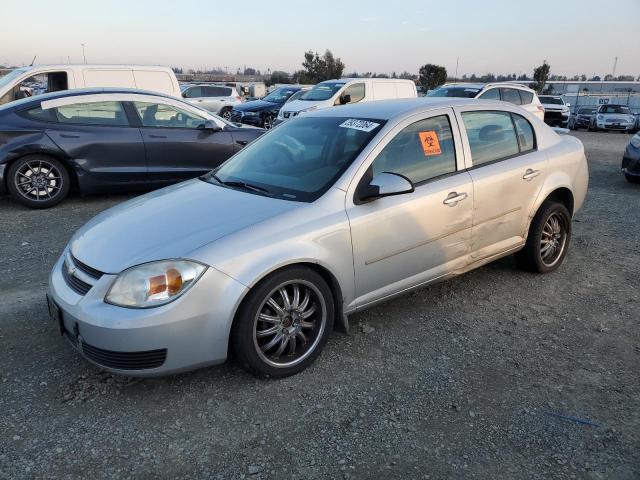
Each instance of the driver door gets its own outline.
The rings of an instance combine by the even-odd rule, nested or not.
[[[350,221],[354,261],[356,297],[356,306],[360,307],[442,276],[467,265],[472,225],[473,187],[470,175],[465,171],[461,144],[455,119],[450,108],[430,113],[427,117],[414,117],[400,124],[393,132],[393,137],[386,145],[377,147],[377,154],[363,176],[364,182],[382,172],[396,173],[406,177],[414,183],[415,192],[381,198],[359,205],[356,192],[348,197],[347,213]]]
[[[235,153],[236,149],[231,133],[223,130],[216,132],[204,128],[205,118],[170,104],[141,102],[133,102],[133,106],[136,111],[141,123],[140,131],[144,141],[148,170],[148,177],[151,182],[171,183],[197,177],[215,168]]]

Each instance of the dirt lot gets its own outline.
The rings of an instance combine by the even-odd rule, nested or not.
[[[164,379],[139,380],[105,374],[86,362],[64,342],[47,318],[44,296],[48,272],[72,233],[94,214],[128,197],[74,198],[49,211],[29,211],[4,198],[0,199],[0,292],[0,478],[245,478],[249,479],[314,478],[545,478],[630,479],[640,478],[640,334],[638,304],[640,293],[640,186],[627,184],[618,169],[628,135],[579,132],[590,162],[591,179],[587,203],[575,218],[573,242],[564,265],[555,273],[543,277],[514,270],[511,258],[353,316],[351,336],[335,333],[316,365],[298,376],[278,381],[258,381],[232,364]]]

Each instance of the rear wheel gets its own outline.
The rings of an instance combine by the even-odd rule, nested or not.
[[[220,116],[225,119],[225,120],[230,121],[231,117],[232,109],[228,107],[224,107],[220,113]]]
[[[15,200],[31,208],[49,208],[61,202],[68,194],[70,187],[70,176],[64,165],[59,161],[51,157],[34,155],[21,158],[14,162],[8,170],[7,182],[9,191]]]
[[[538,273],[548,273],[558,268],[564,259],[571,238],[571,217],[568,210],[563,204],[553,201],[547,201],[542,204],[531,223],[525,247],[515,255],[519,268]]]
[[[302,267],[292,267],[276,273],[261,282],[250,292],[239,310],[233,327],[231,340],[236,357],[243,367],[257,376],[278,378],[293,375],[307,368],[318,356],[326,343],[334,321],[334,306],[331,290],[321,276],[312,270]]]
[[[274,116],[270,114],[264,118],[263,124],[263,128],[267,130],[273,128]]]

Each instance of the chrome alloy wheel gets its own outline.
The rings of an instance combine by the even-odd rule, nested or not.
[[[22,165],[16,172],[14,178],[14,184],[18,192],[26,198],[32,201],[45,201],[54,198],[61,190],[63,186],[63,179],[60,171],[53,165],[45,160],[35,160]]]
[[[547,267],[551,267],[556,264],[561,257],[566,245],[567,237],[567,226],[565,218],[557,212],[553,212],[547,219],[543,228],[540,244],[540,253],[542,261]]]
[[[281,368],[295,365],[301,362],[315,350],[323,334],[327,321],[327,309],[323,296],[316,286],[304,280],[292,280],[283,283],[273,289],[262,303],[254,320],[254,345],[258,354],[263,361],[272,366]]]
[[[263,123],[263,128],[267,130],[270,130],[273,126],[273,121],[274,119],[272,115],[267,115],[264,120]]]

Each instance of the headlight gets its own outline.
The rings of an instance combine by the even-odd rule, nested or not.
[[[631,142],[630,142],[632,146],[636,148],[640,148],[640,133],[637,133],[632,137]]]
[[[199,263],[186,260],[167,260],[144,264],[130,268],[120,273],[106,295],[105,302],[120,306],[134,308],[144,308],[164,305],[176,299],[186,292],[200,277],[207,267]]]
[[[628,123],[631,124],[635,124],[635,118],[628,118]]]
[[[601,115],[597,115],[597,120],[603,121],[602,120],[605,118]]]
[[[250,111],[246,111],[245,113],[244,111],[244,116],[256,116],[260,114],[257,112]]]

